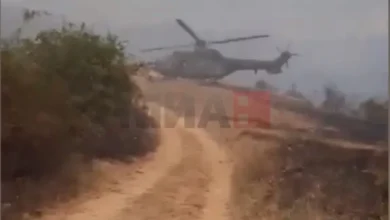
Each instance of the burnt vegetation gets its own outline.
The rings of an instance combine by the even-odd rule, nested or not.
[[[387,144],[388,124],[388,102],[379,102],[372,98],[362,102],[358,108],[349,105],[347,101],[348,99],[347,95],[342,92],[333,84],[325,85],[323,89],[325,99],[320,106],[316,107],[298,90],[295,84],[282,95],[276,94],[277,89],[264,80],[259,80],[253,88],[239,87],[221,84],[213,85],[223,89],[243,92],[257,90],[268,91],[270,95],[270,104],[277,109],[282,109],[298,113],[303,114],[316,121],[324,127],[333,127],[337,129],[338,133],[330,133],[326,131],[322,131],[323,135],[327,137],[343,138],[352,141],[360,142],[368,144],[374,144],[381,143],[383,146]],[[259,120],[260,128],[264,123]],[[233,118],[228,117],[228,121]]]
[[[315,107],[295,89],[292,89],[286,93],[291,96],[306,101],[302,103],[293,101],[287,101],[278,97],[274,96],[271,100],[272,105],[278,108],[287,110],[306,115],[323,125],[322,127],[333,127],[337,129],[339,133],[328,133],[324,136],[342,138],[354,141],[370,144],[375,144],[380,143],[383,145],[387,143],[388,121],[388,107],[387,102],[381,103],[371,98],[362,102],[358,109],[348,105],[347,100],[348,97],[334,85],[324,85],[324,91],[325,99],[319,107]]]
[[[20,39],[23,27],[17,29],[11,39],[2,39],[1,45],[2,99],[2,119],[1,123],[2,135],[1,161],[2,171],[2,218],[7,219],[16,219],[21,212],[37,210],[43,204],[72,197],[80,191],[78,185],[92,170],[92,163],[96,158],[126,161],[132,157],[141,156],[154,149],[158,141],[158,136],[146,129],[141,129],[134,124],[144,127],[155,127],[153,122],[139,105],[139,100],[142,95],[136,84],[132,81],[131,76],[136,73],[138,67],[127,66],[122,43],[114,35],[100,36],[87,29],[85,24],[77,25],[70,23],[65,25],[59,30],[49,30],[40,32],[34,39]],[[36,16],[45,16],[50,13],[27,10],[24,14],[24,26]]]
[[[283,138],[260,132],[248,131],[243,131],[240,137],[249,136],[257,141],[244,149],[233,149],[238,157],[233,176],[233,182],[235,186],[233,193],[232,205],[237,208],[234,219],[257,219],[261,218],[274,219],[387,219],[388,195],[388,173],[387,169],[388,161],[387,152],[368,149],[352,149],[329,144],[318,139],[304,138],[298,135],[291,135],[291,137]]]
[[[280,111],[288,111],[307,116],[308,120],[313,120],[317,126],[313,128],[296,128],[293,124],[264,126],[260,123],[256,128],[239,130],[232,139],[229,134],[228,143],[231,147],[233,157],[235,161],[232,179],[233,183],[231,206],[233,219],[366,219],[376,219],[380,220],[388,218],[388,160],[387,139],[387,103],[381,103],[372,99],[363,101],[358,109],[354,109],[348,104],[346,95],[335,87],[325,85],[324,90],[325,99],[321,106],[317,107],[307,103],[305,97],[294,87],[283,95],[271,94],[271,105]],[[255,87],[260,90],[268,90],[266,81],[261,81]],[[220,86],[225,89],[247,91],[249,89]],[[285,98],[286,96],[293,97],[294,99]]]

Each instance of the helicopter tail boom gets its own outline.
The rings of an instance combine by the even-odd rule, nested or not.
[[[226,62],[228,65],[228,69],[233,72],[235,71],[244,70],[253,70],[257,75],[257,71],[260,70],[266,70],[272,67],[272,61],[266,61],[247,59],[243,59],[227,58]]]

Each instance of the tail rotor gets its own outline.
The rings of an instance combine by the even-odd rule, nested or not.
[[[289,51],[291,44],[292,43],[288,43],[288,46],[287,44],[286,49],[282,51],[279,47],[276,47],[276,50],[280,53],[280,57],[283,61],[286,66],[286,68],[290,67],[288,62],[291,57],[296,56],[301,56],[297,53],[293,53]]]

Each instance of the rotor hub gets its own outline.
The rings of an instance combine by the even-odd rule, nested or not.
[[[207,45],[206,41],[202,40],[200,40],[196,42],[196,47],[200,49],[205,49]]]

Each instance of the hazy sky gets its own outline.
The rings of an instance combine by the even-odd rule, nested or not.
[[[104,21],[116,26],[122,26],[130,24],[151,24],[180,17],[189,23],[196,29],[255,29],[259,28],[277,34],[282,34],[291,38],[307,38],[326,39],[344,37],[350,35],[358,37],[364,37],[368,35],[378,35],[387,33],[388,11],[388,0],[377,0],[373,1],[363,0],[248,0],[166,0],[117,0],[113,1],[103,0],[79,0],[75,1],[53,0],[2,0],[8,2],[20,2],[28,6],[48,9],[54,12],[65,14],[73,18],[89,22]]]
[[[260,76],[235,74],[231,77],[235,82],[251,83],[260,77],[268,78],[276,84],[285,83],[284,87],[292,81],[300,82],[297,86],[308,87],[307,92],[311,90],[310,86],[318,88],[318,83],[326,79],[330,75],[337,77],[341,85],[349,90],[362,91],[362,87],[367,86],[366,91],[374,90],[379,87],[383,94],[387,89],[387,79],[383,80],[383,73],[388,70],[388,0],[235,0],[117,0],[113,1],[103,0],[2,0],[4,2],[10,2],[32,8],[46,9],[56,14],[63,14],[72,19],[94,23],[103,23],[115,28],[123,28],[164,23],[174,23],[174,18],[181,18],[198,32],[210,30],[217,32],[248,33],[271,34],[271,39],[252,41],[248,43],[232,44],[216,47],[228,56],[259,58],[273,58],[278,55],[275,50],[275,46],[283,47],[289,41],[293,42],[293,51],[305,55],[290,62],[290,67],[286,74],[275,76],[268,76],[264,74]],[[156,38],[155,43],[160,46],[166,45],[166,40]],[[382,74],[382,76],[373,77],[369,74]],[[169,38],[168,34],[162,32],[159,38],[164,35]],[[350,75],[346,79],[338,75]],[[313,82],[303,81],[310,78]],[[188,43],[192,40],[188,37]],[[353,85],[359,81],[359,85]]]

